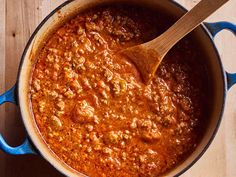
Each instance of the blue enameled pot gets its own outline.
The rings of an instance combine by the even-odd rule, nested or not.
[[[9,146],[0,134],[0,149],[9,154],[15,155],[32,154],[37,154],[42,156],[58,170],[63,174],[67,176],[84,176],[84,175],[70,168],[51,152],[42,139],[35,123],[30,106],[29,93],[30,74],[36,57],[35,56],[42,46],[42,41],[46,40],[47,36],[64,21],[84,9],[100,4],[118,2],[118,3],[123,2],[136,3],[148,6],[161,8],[177,18],[181,17],[187,10],[175,2],[170,0],[87,0],[69,0],[62,4],[48,15],[38,26],[30,38],[26,46],[22,56],[16,85],[0,96],[0,104],[7,102],[15,104],[20,108],[23,121],[28,134],[28,136],[21,146],[15,147]],[[214,42],[215,35],[224,29],[232,31],[236,36],[236,25],[226,22],[217,22],[215,23],[204,23],[190,34],[195,36],[195,38],[206,54],[207,61],[205,61],[208,71],[208,76],[214,89],[212,90],[213,98],[211,101],[211,113],[209,117],[209,124],[205,133],[200,143],[192,154],[181,164],[164,176],[178,176],[182,174],[192,166],[205,152],[213,140],[220,125],[224,108],[226,96],[228,91],[236,82],[236,74],[231,74],[225,71],[221,62],[221,60]]]

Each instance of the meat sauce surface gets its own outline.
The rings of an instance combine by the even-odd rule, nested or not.
[[[121,5],[111,5],[91,9],[79,14],[59,28],[46,42],[38,57],[35,67],[32,72],[31,90],[30,95],[34,117],[40,132],[48,147],[65,163],[77,171],[92,177],[99,177],[160,176],[173,169],[190,155],[194,150],[199,142],[206,123],[208,92],[206,72],[203,62],[204,56],[190,35],[181,41],[170,51],[161,64],[154,78],[148,85],[144,84],[135,66],[125,58],[117,55],[118,51],[147,41],[156,37],[166,30],[174,21],[167,15],[158,11],[135,6]]]

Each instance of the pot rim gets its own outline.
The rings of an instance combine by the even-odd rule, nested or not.
[[[199,25],[199,26],[209,38],[213,47],[219,63],[221,79],[223,83],[224,92],[223,95],[222,104],[221,104],[219,117],[212,135],[206,144],[203,149],[191,163],[190,163],[178,173],[175,175],[176,177],[181,175],[191,168],[204,154],[207,150],[211,144],[217,133],[219,129],[223,116],[225,105],[227,89],[227,76],[222,63],[220,55],[214,42],[214,38],[207,27],[203,23]],[[37,34],[48,20],[56,13],[62,9],[62,8],[76,0],[68,0],[61,4],[48,14],[39,24],[31,35],[27,43],[21,56],[21,57],[18,69],[17,78],[16,89],[17,87],[17,98],[19,101],[20,97],[19,80],[22,69],[23,62],[31,44],[33,40]],[[29,130],[26,129],[28,135],[30,139],[30,142],[35,146],[33,146],[41,156],[45,159],[50,163],[47,158],[47,157],[43,156],[37,146],[36,147],[33,141],[32,142],[32,137],[29,131]],[[185,12],[188,12],[188,10],[180,4],[174,0],[167,0],[169,1],[179,8]],[[66,176],[66,172],[62,169],[58,169],[55,165],[51,164],[53,167]],[[21,107],[20,103],[18,107]],[[24,120],[23,123],[25,124]]]

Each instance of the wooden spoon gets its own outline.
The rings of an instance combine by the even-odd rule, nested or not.
[[[140,73],[145,83],[148,83],[153,77],[157,69],[164,57],[173,46],[185,36],[198,26],[201,22],[214,12],[229,0],[201,0],[195,7],[188,12],[181,18],[172,26],[168,30],[158,37],[146,43],[128,48],[120,52],[129,58],[132,62],[133,61]]]

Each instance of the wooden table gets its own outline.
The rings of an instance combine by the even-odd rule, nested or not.
[[[37,25],[49,12],[66,0],[0,0],[0,87],[1,93],[12,86],[16,80],[17,70],[21,55],[27,41]],[[224,117],[218,133],[209,149],[199,161],[189,170],[182,176],[185,177],[236,177],[236,170],[235,166],[236,162],[236,87],[229,90]],[[0,152],[0,177],[58,177],[62,176],[45,161],[39,156],[11,156]],[[25,136],[24,128],[22,124],[18,108],[15,105],[7,104],[0,107],[0,130],[10,145],[17,145],[21,143]],[[225,31],[217,36],[215,40],[224,65],[227,70],[231,72],[236,71],[236,61],[234,61],[236,54],[236,38],[232,33]],[[206,21],[219,21],[224,20],[236,23],[236,0],[232,0]],[[189,9],[196,4],[199,0],[176,0]]]

